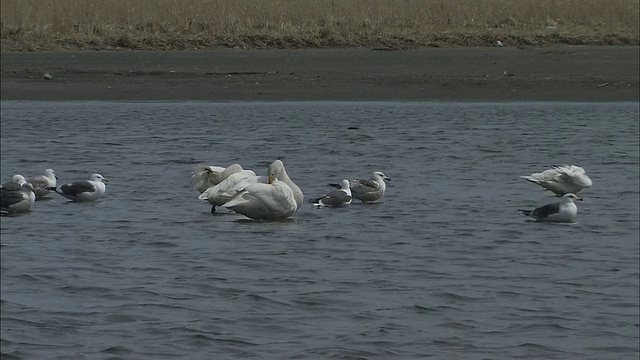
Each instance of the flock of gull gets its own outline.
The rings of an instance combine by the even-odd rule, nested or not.
[[[198,199],[208,201],[212,206],[211,212],[215,212],[217,207],[222,207],[256,220],[275,220],[288,218],[302,206],[304,199],[303,191],[289,178],[282,160],[277,160],[269,165],[266,176],[258,176],[254,171],[245,169],[240,164],[234,164],[227,167],[198,165],[192,174],[195,188],[199,194]],[[14,175],[11,180],[0,185],[1,203],[0,213],[4,215],[28,212],[36,200],[45,199],[54,192],[74,202],[92,202],[102,197],[106,191],[105,183],[110,181],[99,174],[92,174],[89,179],[67,183],[58,187],[56,173],[51,169],[46,169],[44,173],[27,179],[21,175]],[[377,201],[384,195],[386,188],[385,180],[391,180],[381,172],[375,171],[370,179],[342,180],[341,184],[328,184],[338,188],[311,200],[312,204],[318,207],[340,207],[351,204],[353,198],[365,202]]]
[[[227,209],[255,220],[276,220],[291,217],[302,205],[305,199],[302,190],[289,177],[281,160],[276,160],[268,166],[266,175],[262,176],[237,164],[226,167],[206,165],[197,165],[192,174],[195,189],[199,194],[198,199],[207,201],[212,207],[210,212],[215,213],[217,207]],[[57,178],[53,169],[46,169],[44,173],[27,179],[21,175],[14,175],[10,181],[0,185],[1,199],[0,213],[3,215],[28,212],[35,201],[46,198],[54,192],[72,201],[79,202],[90,202],[98,200],[105,194],[108,179],[99,174],[92,174],[89,179],[72,182],[57,186]],[[561,222],[573,222],[577,215],[576,200],[583,200],[575,194],[593,184],[582,168],[574,165],[560,165],[542,172],[521,177],[562,197],[560,201],[542,206],[532,210],[519,210],[524,214],[538,221]],[[386,181],[391,181],[383,172],[374,171],[370,179],[342,180],[339,184],[329,183],[334,189],[321,196],[311,199],[310,203],[317,207],[342,207],[351,204],[354,198],[365,203],[378,201],[386,192]]]
[[[99,174],[92,174],[88,180],[83,180],[67,183],[57,187],[57,177],[53,169],[46,169],[43,174],[37,175],[27,179],[23,176],[19,174],[14,175],[10,181],[0,185],[0,214],[4,215],[16,213],[28,212],[35,201],[45,199],[49,197],[50,193],[55,192],[72,201],[83,202],[89,202],[97,200],[105,194],[106,190],[105,183],[110,181]]]

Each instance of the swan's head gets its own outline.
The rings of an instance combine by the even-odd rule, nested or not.
[[[579,201],[583,201],[583,199],[579,197],[572,193],[568,193],[564,195],[563,196],[563,200],[569,202]]]
[[[375,178],[379,178],[384,180],[391,181],[391,179],[387,177],[384,173],[380,171],[377,171],[373,173],[373,177]]]
[[[284,169],[284,165],[282,161],[280,160],[276,160],[270,164],[268,168],[268,179],[269,183],[271,183],[276,179],[280,179],[285,170]]]
[[[105,183],[109,182],[109,179],[103,177],[102,175],[98,174],[92,174],[89,179],[89,180],[101,182]]]

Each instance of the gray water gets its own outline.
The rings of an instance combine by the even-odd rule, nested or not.
[[[49,200],[37,202],[30,213],[1,219],[1,342],[3,359],[332,359],[536,359],[637,359],[639,355],[639,109],[637,103],[445,103],[430,102],[150,103],[68,102],[2,102],[1,170],[3,182],[15,173],[32,176],[50,167],[56,171],[60,183],[87,178],[94,171],[110,178],[106,196],[95,204],[71,203],[56,194]],[[237,162],[260,173],[277,157],[283,160],[292,179],[302,188],[307,199],[327,192],[326,183],[367,176],[379,169],[392,179],[381,202],[335,209],[316,209],[307,203],[287,222],[256,222],[228,212],[211,215],[209,204],[198,200],[189,177],[194,164],[228,165]],[[548,224],[529,221],[516,210],[556,201],[547,191],[518,177],[562,163],[582,165],[593,180],[593,187],[583,191],[576,224]]]

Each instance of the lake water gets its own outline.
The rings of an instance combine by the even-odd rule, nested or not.
[[[106,196],[95,204],[74,204],[55,194],[50,200],[37,202],[30,213],[1,219],[1,342],[3,359],[308,359],[455,359],[637,359],[639,355],[639,104],[635,103],[277,102],[218,103],[2,102],[1,117],[2,182],[16,173],[30,176],[52,167],[62,182],[84,179],[96,171],[110,179]],[[392,179],[381,202],[335,209],[316,209],[307,203],[287,222],[256,222],[226,211],[211,215],[209,204],[198,200],[189,175],[198,162],[224,166],[237,162],[260,173],[275,159],[282,159],[291,178],[303,189],[306,199],[326,193],[326,183],[367,176],[379,169]],[[551,194],[518,177],[562,163],[582,165],[593,180],[593,187],[583,191],[576,224],[548,224],[529,221],[516,209],[531,208],[557,200]]]

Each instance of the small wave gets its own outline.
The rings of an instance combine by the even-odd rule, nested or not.
[[[114,355],[124,355],[133,353],[133,351],[123,346],[114,346],[98,351],[101,353],[109,354]]]

